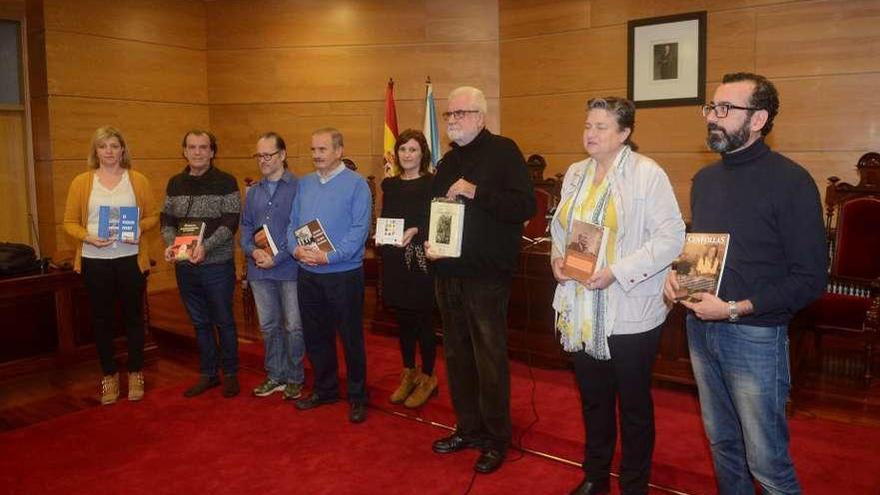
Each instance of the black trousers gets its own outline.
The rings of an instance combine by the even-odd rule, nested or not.
[[[436,342],[432,324],[432,309],[418,309],[394,308],[399,326],[399,337],[401,353],[405,368],[414,368],[416,364],[416,348],[418,343],[422,362],[422,371],[429,376],[433,373],[436,354]]]
[[[142,370],[144,347],[143,295],[145,287],[145,277],[137,264],[137,255],[111,259],[81,258],[81,272],[89,297],[91,320],[103,375],[116,374],[117,368],[114,358],[114,333],[113,326],[118,301],[121,308],[122,320],[126,332],[128,351],[128,372],[136,372]]]
[[[647,332],[624,335],[612,335],[609,339],[611,359],[604,361],[594,359],[583,352],[573,354],[575,374],[581,395],[583,414],[586,427],[586,443],[584,469],[589,480],[594,481],[608,478],[617,438],[617,425],[616,412],[619,399],[622,454],[620,470],[620,482],[621,494],[647,494],[655,436],[653,403],[651,393],[651,380],[652,368],[659,345],[661,326]]]
[[[461,435],[480,440],[488,447],[506,451],[511,437],[510,398],[510,379],[507,346],[507,309],[510,292],[510,280],[446,277],[436,276],[435,291],[443,322],[444,332],[444,346],[448,376],[448,382],[457,421],[457,430]]]
[[[368,399],[366,387],[366,356],[363,327],[364,275],[362,267],[344,272],[320,274],[301,269],[299,273],[297,287],[306,351],[315,375],[314,391],[323,399],[339,398],[338,367],[336,341],[337,329],[343,346],[347,372],[347,397],[349,402],[365,404]]]

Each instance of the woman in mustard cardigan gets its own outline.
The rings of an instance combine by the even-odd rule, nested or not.
[[[111,126],[97,129],[92,139],[88,162],[90,170],[77,176],[70,185],[64,215],[64,230],[77,241],[74,267],[83,277],[89,297],[92,324],[103,374],[101,385],[101,404],[113,404],[119,397],[119,376],[114,358],[113,327],[116,304],[119,300],[128,344],[128,399],[134,401],[142,399],[144,394],[144,380],[142,372],[144,342],[143,297],[145,286],[145,272],[150,268],[146,243],[140,242],[145,232],[157,226],[158,217],[149,183],[145,176],[131,169],[130,155],[121,132]],[[118,238],[118,211],[115,207],[133,207],[139,208],[139,224],[133,239],[123,241]],[[102,206],[108,206],[107,215],[112,226],[99,236],[100,211]]]

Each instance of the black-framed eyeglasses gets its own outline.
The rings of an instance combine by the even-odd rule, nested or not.
[[[448,120],[451,116],[456,121],[463,119],[467,114],[480,113],[480,110],[456,110],[449,112],[443,112],[441,115],[444,120]]]
[[[726,117],[731,109],[754,111],[761,110],[760,108],[754,107],[744,107],[726,103],[722,103],[718,104],[707,104],[702,106],[702,113],[703,117],[707,117],[709,113],[714,111],[716,117],[721,119]]]
[[[259,161],[267,161],[269,160],[282,151],[278,150],[272,153],[261,153],[263,154],[257,153],[252,155],[252,159],[253,158]]]

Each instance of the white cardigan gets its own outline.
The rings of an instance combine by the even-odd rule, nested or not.
[[[615,315],[614,325],[609,334],[633,334],[651,330],[663,322],[669,310],[663,300],[662,290],[670,264],[680,255],[684,242],[685,226],[669,180],[665,172],[654,160],[637,153],[631,153],[629,159],[613,170],[610,177],[618,220],[615,261],[610,268],[616,279],[606,290]],[[585,159],[570,166],[563,181],[560,204],[575,195],[591,160]],[[551,223],[552,247],[551,259],[563,257],[567,233],[560,223],[558,210]],[[560,297],[573,297],[576,281],[568,281],[557,285],[554,309]]]

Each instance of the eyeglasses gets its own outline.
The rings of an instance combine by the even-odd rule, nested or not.
[[[256,159],[259,161],[267,161],[269,160],[279,153],[282,150],[278,150],[273,153],[254,154],[253,153],[252,158]]]
[[[709,113],[714,111],[716,117],[721,119],[726,117],[731,109],[754,111],[761,110],[760,108],[754,107],[745,107],[724,103],[719,104],[707,104],[702,106],[702,113],[703,117],[707,117]]]
[[[480,113],[480,110],[456,110],[449,112],[443,112],[441,115],[443,120],[447,120],[451,117],[456,121],[463,119],[467,114]]]

